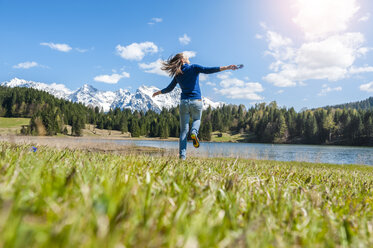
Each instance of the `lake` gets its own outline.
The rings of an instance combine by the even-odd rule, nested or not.
[[[301,161],[323,163],[346,164],[358,164],[373,165],[373,147],[330,146],[308,145],[267,144],[247,143],[228,143],[202,142],[200,148],[196,149],[193,147],[192,143],[188,142],[187,155],[201,157],[234,157],[267,160],[290,161]],[[154,147],[167,149],[167,154],[178,155],[178,141],[141,140],[98,140],[101,142],[113,142],[119,144]]]

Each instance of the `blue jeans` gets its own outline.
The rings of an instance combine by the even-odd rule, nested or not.
[[[191,116],[193,121],[192,125],[191,132],[198,136],[199,127],[200,128],[203,104],[201,100],[197,99],[182,99],[180,105],[180,128],[179,151],[179,156],[182,160],[186,158],[187,138],[189,130],[189,120]]]

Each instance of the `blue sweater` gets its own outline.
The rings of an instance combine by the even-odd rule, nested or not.
[[[201,94],[199,83],[199,73],[211,74],[220,71],[220,67],[203,67],[199,65],[193,64],[184,64],[182,67],[182,72],[184,73],[178,75],[174,77],[170,84],[165,88],[161,90],[162,94],[165,94],[173,90],[178,83],[182,91],[181,95],[181,99],[202,99]]]

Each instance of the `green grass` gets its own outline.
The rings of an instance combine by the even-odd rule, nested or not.
[[[245,134],[226,132],[221,132],[215,131],[217,132],[213,132],[211,136],[211,141],[214,142],[249,142],[249,141],[254,139],[256,135],[252,134]]]
[[[24,125],[29,125],[30,119],[31,118],[10,118],[0,117],[0,128],[13,128],[17,127],[21,128],[23,124]]]
[[[83,151],[62,150],[40,147],[36,153],[31,152],[29,146],[16,146],[0,142],[0,247],[247,247],[373,247],[373,168],[368,166],[337,165],[285,162],[227,159],[190,159],[184,162],[168,157],[154,157],[142,155],[124,156],[107,153],[94,153]]]

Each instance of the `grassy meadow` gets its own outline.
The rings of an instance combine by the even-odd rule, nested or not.
[[[12,118],[0,117],[0,128],[12,128],[17,127],[21,128],[23,124],[24,125],[28,125],[30,121],[30,118]]]
[[[31,118],[12,118],[0,117],[0,135],[9,134],[13,134],[11,135],[18,134],[19,134],[22,127],[22,125],[29,125],[30,119]]]
[[[189,158],[181,162],[177,158],[146,155],[130,155],[41,147],[33,153],[30,145],[13,145],[3,141],[0,145],[0,247],[213,247],[373,247],[373,167],[353,165],[336,165],[220,158],[216,159]]]
[[[90,124],[86,124],[84,129],[82,129],[82,137],[91,138],[117,139],[122,139],[131,138],[131,133],[127,132],[122,133],[121,131],[115,130],[101,129],[95,128],[95,125]],[[30,118],[22,118],[4,117],[0,117],[0,136],[13,135],[18,135],[21,133],[21,129],[23,125],[30,125]],[[71,131],[71,125],[65,125],[69,135],[65,135],[60,133],[53,137],[70,137]],[[133,139],[141,139],[148,140],[161,139],[159,138],[152,138],[142,136]],[[178,138],[170,137],[169,136],[168,140],[178,140]]]
[[[22,118],[4,117],[0,117],[0,135],[11,135],[20,134],[21,129],[23,125],[30,125],[30,118]],[[120,138],[126,138],[130,137],[130,133],[122,133],[116,130],[112,130],[98,129],[93,126],[95,125],[87,124],[85,128],[82,131],[82,136],[87,137],[102,137],[109,138],[107,137]],[[69,134],[71,134],[71,125],[66,125]],[[57,137],[66,137],[66,135],[58,134]]]
[[[212,132],[211,139],[212,142],[248,142],[251,140],[255,139],[255,135],[254,134],[246,135],[248,134],[243,134],[232,132],[222,132],[214,131],[216,132]]]

